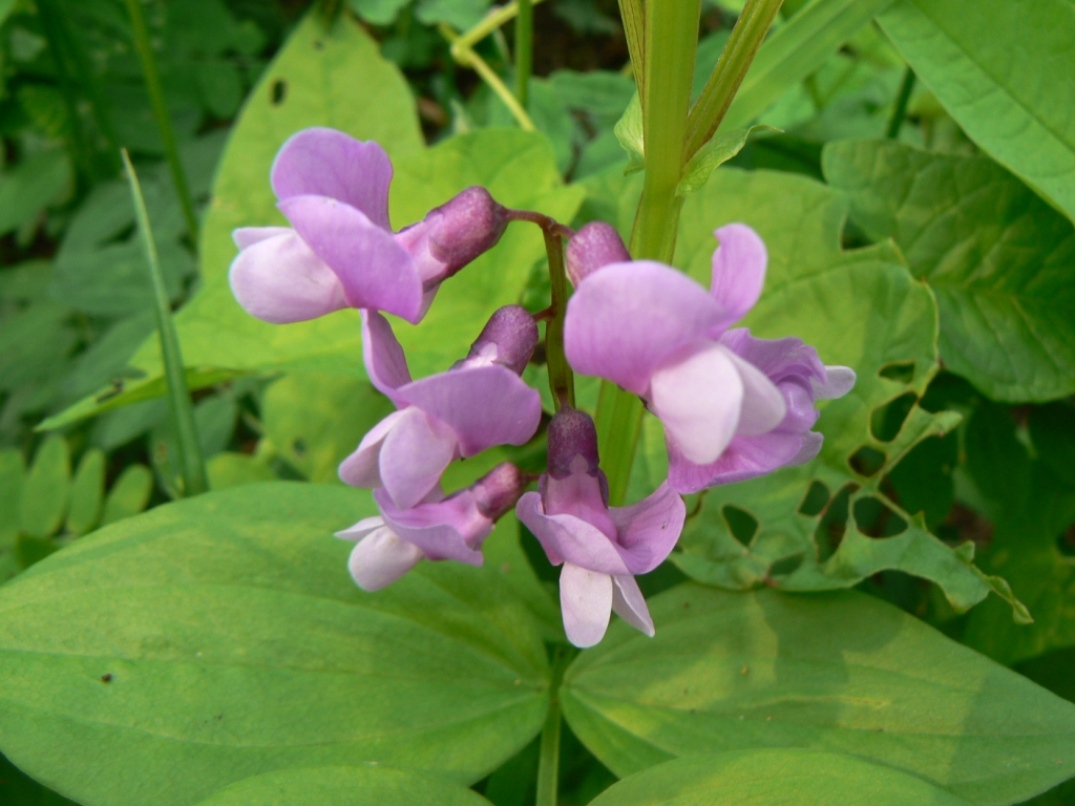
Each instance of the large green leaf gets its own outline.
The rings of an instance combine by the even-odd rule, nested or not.
[[[347,488],[292,483],[243,486],[162,507],[85,537],[0,590],[0,745],[9,758],[41,781],[84,804],[189,804],[243,778],[283,768],[376,763],[439,771],[462,783],[472,782],[515,753],[539,731],[547,705],[547,661],[535,624],[497,569],[430,563],[384,591],[371,595],[356,588],[345,569],[349,545],[331,533],[374,511],[368,493]]]
[[[1075,706],[949,639],[895,607],[854,591],[814,596],[790,596],[772,591],[729,593],[688,583],[656,597],[650,604],[657,636],[650,640],[620,622],[613,624],[601,646],[583,653],[566,672],[561,693],[565,716],[574,731],[601,761],[621,777],[675,757],[773,747],[796,747],[850,754],[913,773],[977,804],[1004,804],[1023,800],[1075,774]]]
[[[1073,220],[1075,216],[1075,83],[1075,7],[1071,0],[1035,0],[1031,2],[988,2],[969,5],[963,0],[899,0],[878,20],[914,70],[971,138]]]
[[[418,804],[436,804],[442,806],[489,806],[489,801],[474,792],[459,785],[413,773],[382,767],[310,767],[284,770],[265,774],[241,781],[200,802],[198,806],[346,806],[414,806]]]
[[[882,806],[957,806],[968,802],[915,776],[848,755],[791,748],[734,751],[669,761],[635,774],[612,786],[592,802],[591,806],[767,806],[776,803],[846,803]]]
[[[914,274],[928,281],[937,298],[941,324],[940,352],[947,368],[964,376],[992,398],[1012,401],[1045,400],[1075,393],[1075,285],[1070,281],[1075,263],[1075,227],[987,157],[929,153],[888,141],[850,141],[827,145],[822,159],[827,181],[849,194],[852,219],[874,238],[894,238]]]

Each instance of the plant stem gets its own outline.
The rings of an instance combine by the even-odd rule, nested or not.
[[[686,159],[690,158],[713,136],[723,119],[773,20],[783,0],[748,0],[714,69],[690,114],[686,146]]]
[[[450,49],[454,60],[461,65],[475,70],[507,107],[521,128],[526,131],[535,131],[536,127],[524,108],[520,104],[512,92],[491,67],[461,38],[447,25],[441,24],[438,29],[452,44]]]
[[[525,109],[528,105],[528,87],[533,65],[533,0],[518,0],[518,16],[516,22],[515,53],[516,85],[516,94],[520,105]]]
[[[127,9],[132,23],[134,38],[154,116],[163,145],[175,188],[180,202],[186,224],[192,243],[197,243],[198,226],[193,203],[180,159],[171,120],[167,108],[141,5],[140,0],[126,0]]]
[[[448,38],[454,42],[458,42],[460,47],[469,48],[515,17],[520,11],[518,2],[513,2],[504,6],[491,11],[477,26],[462,34],[454,34]],[[531,0],[531,4],[535,6],[545,1],[543,0]]]
[[[645,52],[644,48],[645,16],[642,0],[619,0],[619,7],[626,37],[631,65],[640,101],[644,100],[645,74]]]
[[[564,672],[577,653],[561,645],[556,651],[552,666],[552,678],[550,688],[550,702],[541,736],[540,749],[535,806],[557,806],[558,784],[561,728],[561,707],[559,695]]]
[[[193,414],[193,408],[186,383],[179,341],[171,315],[167,291],[165,287],[148,216],[138,178],[125,149],[121,151],[121,157],[127,173],[138,225],[142,238],[152,281],[155,301],[155,311],[167,386],[169,407],[176,439],[184,496],[192,496],[208,491],[209,484]]]
[[[909,102],[914,86],[916,77],[909,64],[905,69],[893,111],[886,130],[885,139],[896,139],[904,122]]]

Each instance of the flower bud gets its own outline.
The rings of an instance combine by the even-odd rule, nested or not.
[[[469,489],[473,492],[479,511],[491,521],[495,521],[514,508],[517,501],[533,478],[514,465],[506,462],[498,465],[491,471],[474,483]]]
[[[555,414],[548,425],[547,434],[548,475],[554,479],[563,479],[571,475],[576,459],[581,456],[585,462],[585,474],[593,476],[599,473],[599,460],[596,428],[592,419],[588,414],[571,408],[565,407]]]
[[[470,349],[466,358],[459,364],[472,365],[479,363],[495,363],[504,366],[517,374],[521,374],[529,361],[539,340],[538,328],[531,314],[519,305],[507,305],[495,311]]]
[[[569,240],[566,249],[566,267],[569,278],[576,287],[590,274],[608,264],[631,260],[629,253],[615,228],[605,222],[596,221],[585,225]]]
[[[476,258],[496,245],[508,225],[507,211],[495,201],[484,187],[473,186],[464,190],[444,204],[429,213],[424,221],[431,225],[430,246],[431,253],[445,263],[450,276]]]

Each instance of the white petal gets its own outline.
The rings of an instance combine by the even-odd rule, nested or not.
[[[603,638],[610,620],[613,596],[611,576],[582,568],[565,562],[560,579],[560,595],[565,631],[570,642],[577,647],[584,648],[595,645]]]
[[[736,433],[746,436],[754,436],[767,433],[777,427],[787,414],[787,406],[782,394],[775,384],[757,367],[728,350],[727,355],[734,363],[740,375],[744,391],[740,418]]]
[[[348,564],[350,573],[358,586],[368,591],[374,591],[384,587],[399,579],[418,563],[424,556],[417,547],[401,539],[386,527],[375,531],[359,542],[351,552]]]
[[[643,596],[633,576],[613,576],[613,598],[612,607],[615,612],[628,623],[648,636],[653,637],[655,633],[654,625]]]

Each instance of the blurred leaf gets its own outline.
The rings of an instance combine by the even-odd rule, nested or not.
[[[44,151],[20,162],[0,178],[0,235],[6,234],[23,226],[43,213],[45,209],[70,192],[72,183],[71,170],[67,154],[60,150]]]
[[[628,153],[628,163],[622,170],[626,176],[643,170],[645,166],[643,124],[641,105],[637,91],[629,103],[619,121],[615,124],[614,133],[622,148]]]
[[[1075,73],[1075,5],[1068,0],[1037,0],[1032,3],[980,3],[970,15],[962,0],[898,0],[878,21],[919,77],[937,97],[974,142],[1017,175],[1071,219],[1075,219],[1075,131],[1071,125],[1070,110],[1075,108],[1075,82],[1067,79]]]
[[[296,768],[267,773],[242,780],[199,802],[196,806],[277,806],[283,802],[291,806],[413,806],[421,804],[444,806],[490,806],[489,801],[472,791],[461,786],[414,772],[405,772],[387,767],[344,766]]]
[[[211,489],[216,490],[248,484],[276,480],[277,476],[269,466],[256,456],[226,451],[215,454],[207,461],[207,468]]]
[[[374,25],[385,26],[392,24],[402,8],[408,4],[411,0],[349,0],[348,4],[352,12],[362,19]]]
[[[52,791],[23,773],[5,758],[0,755],[0,801],[11,806],[78,806],[71,801]]]
[[[677,194],[683,196],[696,192],[702,188],[717,168],[737,155],[744,147],[751,136],[757,132],[780,132],[771,126],[761,125],[747,128],[718,133],[697,151],[685,167],[677,189]]]
[[[768,748],[755,750],[731,751],[669,761],[632,775],[611,787],[591,802],[591,806],[703,806],[709,804],[735,804],[739,806],[768,806],[775,803],[867,803],[879,806],[913,806],[931,804],[938,806],[954,806],[971,803],[915,776],[850,755],[795,748]]]
[[[61,374],[69,362],[68,354],[78,339],[69,322],[70,308],[50,300],[40,300],[12,316],[0,319],[0,390],[12,392],[35,381],[51,379]]]
[[[466,31],[480,23],[491,5],[492,0],[417,0],[415,15],[418,20],[426,25],[434,26],[438,23],[445,23],[461,31]]]
[[[1061,402],[1043,406],[1034,407],[1031,411],[1028,420],[1029,432],[1036,452],[1041,461],[1047,464],[1054,474],[1068,485],[1075,488],[1075,410],[1070,403]]]
[[[96,524],[101,514],[104,490],[105,454],[98,449],[91,449],[84,454],[80,462],[71,486],[70,508],[67,515],[66,530],[75,535],[88,533]]]
[[[5,695],[0,704],[0,738],[5,752],[30,773],[87,803],[117,803],[135,798],[157,804],[190,804],[242,779],[283,769],[369,762],[437,772],[460,784],[475,781],[515,753],[539,731],[547,706],[547,660],[534,624],[495,569],[429,563],[376,595],[357,590],[345,567],[351,544],[331,537],[332,532],[375,510],[367,492],[323,485],[275,483],[212,493],[164,506],[82,539],[0,591],[0,612],[18,611],[18,618],[0,617],[0,668],[4,669]]]
[[[620,621],[612,625],[602,644],[581,654],[567,671],[561,691],[566,721],[600,760],[622,777],[675,757],[766,748],[799,748],[849,754],[916,775],[976,804],[1005,804],[1021,801],[1075,774],[1075,706],[954,642],[895,607],[854,591],[807,597],[774,592],[728,593],[687,583],[655,598],[650,605],[657,636],[650,640]]]
[[[1031,462],[1026,448],[1017,438],[1015,423],[1005,407],[983,400],[966,423],[963,442],[966,469],[980,491],[1002,510],[1018,510],[1026,503],[1031,491]]]
[[[829,182],[849,194],[852,218],[875,239],[893,238],[906,256],[913,273],[927,281],[936,294],[941,318],[940,352],[948,369],[964,376],[989,396],[1006,401],[1047,400],[1075,392],[1075,288],[1069,280],[1075,259],[1075,227],[1045,204],[1017,180],[986,157],[971,157],[922,152],[893,142],[860,141],[830,144],[824,151],[824,171]]]
[[[19,510],[26,473],[21,452],[12,448],[0,449],[0,583],[18,571],[13,555],[16,537],[19,531]]]
[[[110,490],[106,498],[100,522],[101,527],[129,517],[144,511],[153,489],[153,477],[148,468],[141,464],[129,464],[121,473]]]
[[[70,491],[70,460],[68,447],[65,439],[58,435],[49,435],[36,452],[25,479],[19,511],[19,522],[21,531],[33,537],[46,538],[56,533],[62,523],[67,510]]]

